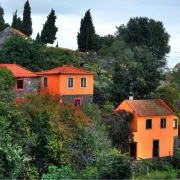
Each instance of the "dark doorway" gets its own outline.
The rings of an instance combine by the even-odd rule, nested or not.
[[[80,100],[75,100],[74,103],[75,107],[79,107],[81,103]]]
[[[136,160],[137,148],[137,142],[133,142],[135,143],[131,143],[130,146],[130,157],[131,157],[135,158],[133,159]]]
[[[159,140],[153,140],[153,157],[159,157]]]

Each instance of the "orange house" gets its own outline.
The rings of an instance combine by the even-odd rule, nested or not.
[[[40,94],[42,95],[46,93],[50,93],[55,95],[59,95],[62,97],[61,100],[64,103],[74,103],[75,107],[80,105],[84,102],[88,103],[92,103],[93,101],[93,84],[94,72],[89,72],[82,69],[79,69],[69,65],[63,65],[62,67],[58,67],[53,69],[37,73],[41,76]]]
[[[134,117],[129,123],[130,127],[133,131],[134,137],[134,142],[130,147],[130,156],[135,158],[137,160],[141,158],[146,159],[146,158],[161,157],[169,156],[173,155],[173,149],[174,137],[178,135],[178,118],[175,116],[173,111],[160,99],[154,99],[150,100],[125,100],[117,107],[115,111],[120,110],[125,110],[129,112],[134,112]]]

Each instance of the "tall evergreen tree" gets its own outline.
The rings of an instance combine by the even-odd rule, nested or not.
[[[0,31],[4,30],[6,27],[4,19],[4,11],[2,7],[1,8],[1,3],[0,6]]]
[[[90,8],[85,14],[84,18],[81,19],[81,21],[80,32],[78,32],[77,39],[78,43],[78,47],[79,51],[86,52],[89,50],[94,50],[92,40],[92,35],[96,34],[95,33],[95,29],[93,24],[91,15],[90,10]]]
[[[56,47],[60,47],[58,45],[58,40],[56,46]]]
[[[33,31],[32,29],[32,25],[31,12],[31,8],[28,0],[27,0],[24,6],[23,19],[23,27],[22,32],[28,36],[31,36]]]
[[[43,26],[43,28],[41,33],[41,37],[42,43],[43,41],[46,45],[48,43],[53,44],[56,39],[56,37],[55,37],[58,30],[58,29],[55,24],[56,20],[55,10],[51,9],[51,11],[47,18],[47,20]]]
[[[39,41],[41,38],[39,32],[38,32],[36,37],[36,41]]]
[[[11,27],[19,30],[22,31],[22,21],[20,17],[17,17],[17,9],[14,14],[13,12],[13,18]]]

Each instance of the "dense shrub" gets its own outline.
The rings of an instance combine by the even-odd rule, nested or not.
[[[123,152],[128,152],[129,150],[129,143],[132,142],[133,142],[133,133],[129,126],[128,121],[132,119],[133,116],[134,115],[125,111],[121,111],[123,112],[119,112],[108,114],[107,116],[103,114],[103,121],[106,126],[107,130],[108,130],[109,138],[110,138],[112,142],[114,147],[115,147]]]
[[[47,180],[51,179],[55,180],[64,179],[76,179],[77,177],[77,176],[76,172],[71,169],[71,168],[67,166],[60,168],[55,167],[57,166],[49,166],[48,168],[48,172],[47,174],[43,174],[42,176],[42,180]]]
[[[178,149],[175,153],[173,157],[172,158],[172,162],[173,166],[179,169],[180,169],[180,149]]]
[[[129,156],[123,155],[118,151],[119,150],[113,149],[106,153],[101,153],[98,158],[97,161],[96,165],[100,174],[100,178],[103,179],[130,179],[132,176],[132,165],[128,157]]]
[[[83,179],[99,179],[99,173],[96,167],[87,167],[87,168],[81,171],[78,177],[78,178]]]

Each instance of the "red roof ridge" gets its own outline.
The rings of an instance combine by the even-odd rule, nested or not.
[[[173,112],[172,109],[161,99],[153,99],[156,100],[162,101],[160,102],[164,105],[174,114],[174,110]]]
[[[78,68],[72,65],[64,65],[64,67],[70,67],[77,70],[84,72],[90,73],[90,71],[87,71],[81,68]],[[96,72],[91,72],[94,73]]]
[[[14,28],[11,27],[9,27],[20,35],[24,36],[28,38],[29,37],[22,32]]]
[[[63,64],[62,67],[61,73],[63,70],[63,69],[67,66]],[[61,68],[60,66],[59,68]]]
[[[18,66],[23,69],[31,72],[37,75],[38,77],[38,74],[24,67],[20,65],[16,64],[16,63],[15,61],[14,65]]]
[[[39,72],[36,73],[39,74],[47,74],[45,73],[52,74],[69,74],[67,73],[72,74],[78,74],[78,72],[79,70],[79,73],[82,73],[87,74],[85,73],[90,74],[95,74],[95,72],[86,71],[86,70],[79,68],[77,68],[72,65],[66,65],[62,64],[64,65],[58,67],[43,71]],[[66,67],[68,68],[68,67],[73,69],[76,70],[77,70],[76,73],[75,71],[74,73],[72,69],[72,72],[67,72],[65,71],[68,69],[65,69]],[[55,72],[51,72],[55,70],[56,70],[58,71]]]
[[[4,63],[0,64],[0,67],[5,67],[9,69],[13,74],[15,77],[38,77],[38,74],[32,71],[27,69],[27,68],[22,67],[22,66],[15,63],[3,64]],[[9,67],[16,67],[21,68],[17,70],[18,69],[14,70],[16,69],[12,69]],[[20,70],[21,69],[25,70],[26,72],[21,73],[19,72]],[[25,75],[21,75],[21,76],[18,75],[22,73],[22,74],[25,73]],[[27,75],[28,73],[32,75]]]

